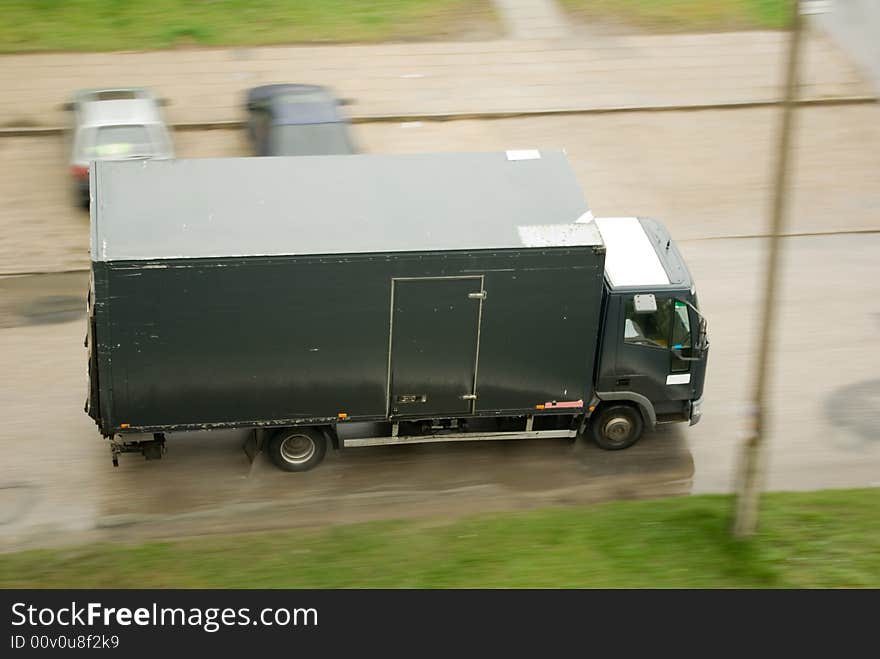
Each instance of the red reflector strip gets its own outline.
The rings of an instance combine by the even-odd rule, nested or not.
[[[576,400],[578,401],[547,402],[543,405],[545,409],[550,408],[580,408],[584,407],[583,400]]]

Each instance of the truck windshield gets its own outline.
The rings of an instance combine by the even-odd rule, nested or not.
[[[686,304],[679,300],[675,300],[672,327],[672,345],[678,349],[681,357],[690,358],[693,356],[692,347],[692,339],[688,308]],[[685,372],[689,370],[689,364],[685,359],[681,359],[676,356],[672,359],[671,372]]]
[[[673,345],[678,345],[685,349],[690,349],[692,344],[689,316],[687,305],[680,301],[676,300],[674,304],[674,315],[672,331],[672,339]]]

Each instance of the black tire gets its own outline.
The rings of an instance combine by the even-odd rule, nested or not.
[[[601,408],[598,414],[589,420],[590,430],[594,440],[600,447],[606,450],[620,450],[628,448],[637,442],[642,435],[644,424],[640,411],[632,406],[619,404]]]
[[[280,469],[291,472],[300,472],[312,469],[322,461],[326,453],[327,441],[323,433],[313,428],[294,428],[281,428],[270,439],[268,449],[271,460]]]

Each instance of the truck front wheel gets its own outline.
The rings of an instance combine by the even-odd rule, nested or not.
[[[627,448],[635,444],[642,435],[643,423],[640,412],[636,409],[628,405],[614,405],[600,409],[598,415],[590,419],[591,432],[596,443],[605,450],[619,450]]]
[[[284,428],[275,433],[269,443],[269,454],[274,464],[282,470],[293,472],[307,471],[321,462],[326,452],[327,441],[323,433],[313,428]]]

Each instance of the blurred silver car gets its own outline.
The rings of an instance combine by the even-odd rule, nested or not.
[[[97,160],[149,159],[166,159],[174,157],[171,137],[159,108],[165,103],[143,88],[116,88],[80,91],[76,93],[72,101],[64,106],[72,115],[70,168],[78,201],[88,208],[89,202],[89,162]]]

